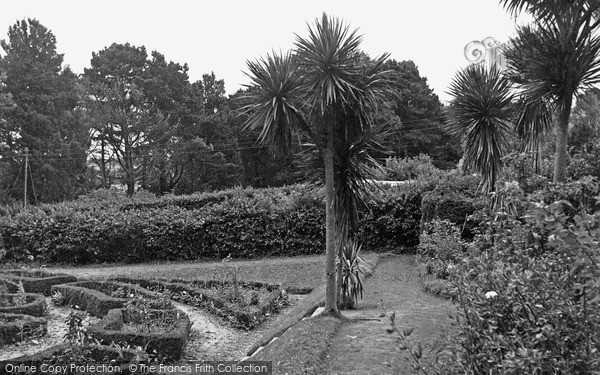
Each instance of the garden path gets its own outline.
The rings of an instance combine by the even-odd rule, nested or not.
[[[455,311],[451,302],[431,295],[425,292],[422,285],[427,277],[413,255],[390,255],[380,259],[374,275],[366,280],[364,286],[364,299],[360,300],[356,310],[344,311],[343,315],[351,320],[340,329],[328,353],[326,373],[339,375],[346,374],[411,374],[412,364],[405,358],[408,352],[400,350],[396,334],[388,334],[386,330],[391,327],[389,318],[382,316],[382,305],[388,313],[395,311],[397,324],[400,329],[415,328],[409,339],[415,343],[420,342],[423,346],[424,357],[428,357],[429,352],[435,341],[439,339],[445,329],[451,329],[449,315]]]

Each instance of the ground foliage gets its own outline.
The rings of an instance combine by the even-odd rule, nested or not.
[[[447,345],[455,350],[452,371],[446,368],[443,373],[478,374],[482,373],[591,374],[600,367],[600,340],[593,332],[600,332],[600,256],[597,243],[600,233],[600,212],[597,199],[600,191],[597,180],[587,179],[564,185],[551,185],[526,197],[516,184],[509,184],[497,194],[503,199],[496,199],[494,209],[480,212],[481,219],[480,232],[473,242],[466,242],[457,235],[458,231],[447,222],[437,222],[421,239],[421,252],[428,262],[430,272],[448,280],[458,307],[456,320],[462,334]]]

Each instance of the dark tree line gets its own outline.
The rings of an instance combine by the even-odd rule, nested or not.
[[[121,187],[130,194],[141,188],[157,193],[187,193],[244,185],[263,187],[293,183],[303,178],[295,156],[303,148],[297,141],[285,156],[257,144],[259,132],[242,129],[248,114],[242,113],[244,90],[229,96],[225,96],[224,81],[213,74],[204,74],[201,80],[190,82],[187,65],[169,61],[158,51],[148,52],[145,47],[116,43],[91,54],[90,66],[79,76],[63,63],[64,56],[56,52],[56,39],[52,32],[35,19],[20,20],[8,29],[8,38],[0,42],[4,53],[0,59],[0,184],[3,202],[22,199],[26,180],[28,201],[49,202],[68,200],[97,188]],[[443,120],[439,101],[412,61],[398,62],[391,60],[387,69],[393,71],[399,99],[378,115],[380,120],[392,124],[398,132],[386,145],[390,155],[403,157],[429,152],[441,166],[456,163],[458,147],[446,143],[441,130]],[[25,177],[26,154],[28,173]]]

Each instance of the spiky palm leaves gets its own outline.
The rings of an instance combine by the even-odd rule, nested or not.
[[[512,131],[510,106],[512,97],[510,90],[510,82],[501,75],[499,70],[495,68],[488,70],[483,65],[471,65],[458,73],[451,84],[449,93],[453,98],[447,110],[449,119],[447,125],[448,132],[462,140],[464,151],[464,162],[469,166],[473,167],[481,172],[484,190],[489,190],[493,188],[502,167],[502,158],[507,142],[507,136]]]
[[[299,129],[309,136],[319,151],[325,168],[326,214],[326,312],[337,313],[335,266],[335,257],[341,246],[335,246],[347,237],[349,224],[356,213],[356,208],[359,197],[365,186],[365,165],[372,162],[367,149],[373,145],[373,141],[366,138],[372,134],[372,113],[377,104],[389,93],[387,75],[380,69],[386,56],[373,60],[366,59],[359,49],[361,37],[342,22],[324,15],[309,30],[308,38],[297,36],[294,54],[274,55],[248,64],[252,81],[248,88],[247,98],[252,104],[246,109],[251,113],[246,126],[262,129],[261,141],[272,145],[289,146],[292,132]]]
[[[547,131],[554,125],[556,132],[555,181],[564,181],[566,177],[567,141],[568,124],[572,105],[575,97],[600,82],[600,39],[597,34],[599,24],[600,0],[504,0],[500,1],[510,13],[516,15],[524,11],[532,15],[536,21],[531,25],[519,28],[517,37],[511,41],[511,47],[505,52],[510,68],[508,74],[519,86],[520,105],[517,123],[517,131],[523,140],[527,151],[539,151],[543,139]],[[556,115],[555,125],[552,116]]]

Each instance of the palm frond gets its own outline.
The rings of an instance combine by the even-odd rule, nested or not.
[[[533,16],[536,20],[554,18],[560,17],[569,12],[575,10],[582,10],[587,15],[589,10],[589,16],[593,16],[600,6],[598,0],[499,0],[500,4],[513,16],[516,17],[524,12]]]
[[[297,53],[296,57],[305,77],[311,103],[311,107],[319,108],[322,116],[326,107],[334,103],[345,103],[355,96],[356,88],[354,84],[357,73],[355,61],[356,55],[360,52],[359,48],[362,38],[356,29],[352,31],[340,20],[323,14],[322,19],[316,21],[314,27],[309,27],[309,36],[304,38],[297,35],[295,44]]]
[[[465,163],[480,171],[482,175],[484,188],[488,190],[493,188],[502,167],[502,160],[507,142],[507,137],[512,130],[512,115],[510,108],[512,97],[510,90],[510,82],[500,74],[499,70],[495,68],[488,70],[480,65],[471,65],[457,74],[451,84],[449,93],[453,98],[447,110],[448,115],[447,130],[450,134],[458,138],[463,142]]]
[[[246,123],[246,128],[255,129],[260,129],[259,142],[281,150],[289,149],[292,141],[292,131],[302,118],[300,111],[301,103],[301,81],[300,76],[297,72],[297,67],[291,54],[278,54],[274,53],[265,58],[246,62],[249,70],[248,76],[251,80],[247,92],[242,99],[250,103],[241,110],[250,116]]]

